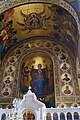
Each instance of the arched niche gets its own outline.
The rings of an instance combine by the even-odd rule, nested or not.
[[[65,114],[64,113],[60,113],[60,120],[65,120]]]
[[[59,114],[55,113],[53,115],[53,120],[58,120],[58,115]]]
[[[72,115],[69,111],[67,114],[67,120],[72,120]]]
[[[46,120],[51,120],[51,113],[47,113],[46,116]]]
[[[1,117],[1,120],[6,120],[6,114],[4,112]]]
[[[55,101],[54,86],[54,58],[52,57],[47,53],[40,51],[39,50],[36,54],[36,52],[29,54],[22,59],[20,70],[20,92],[21,94],[25,94],[27,91],[29,86],[33,87],[32,88],[32,90],[36,95],[39,100],[45,103],[47,107],[55,106]],[[48,99],[45,98],[48,96]]]
[[[74,120],[79,120],[79,115],[76,111],[74,114]]]
[[[34,115],[33,111],[26,111],[25,113],[24,111],[23,118],[25,120],[35,120],[35,113]]]
[[[23,94],[25,94],[25,92],[22,92],[20,83],[24,80],[23,79],[24,76],[22,75],[24,70],[22,69],[24,65],[24,69],[26,66],[27,65],[23,63],[27,60],[28,60],[28,62],[27,64],[31,64],[31,66],[29,65],[29,71],[26,72],[30,72],[32,68],[32,65],[31,63],[29,63],[29,61],[32,61],[31,56],[36,57],[36,55],[43,56],[41,57],[47,59],[47,63],[48,69],[50,71],[50,65],[49,62],[48,61],[52,61],[50,63],[52,64],[51,66],[53,66],[53,73],[49,72],[48,74],[50,74],[50,73],[53,74],[53,80],[52,79],[51,84],[52,86],[52,81],[55,81],[53,83],[55,86],[55,88],[52,94],[51,93],[52,88],[50,87],[47,88],[49,89],[48,96],[47,93],[46,94],[46,95],[44,94],[44,97],[40,97],[37,99],[43,102],[48,106],[46,107],[54,107],[58,106],[58,102],[61,103],[58,99],[58,96],[61,100],[62,99],[61,97],[62,95],[66,97],[65,98],[70,95],[74,95],[73,86],[74,84],[72,83],[76,80],[76,76],[74,74],[74,70],[76,74],[75,67],[75,61],[73,55],[68,51],[66,52],[60,45],[56,44],[53,42],[46,39],[44,40],[40,39],[40,40],[37,39],[36,41],[34,38],[34,42],[30,41],[23,41],[23,43],[21,44],[19,44],[13,48],[12,49],[9,53],[5,58],[3,62],[5,63],[4,66],[5,64],[3,71],[4,69],[3,78],[3,83],[1,89],[1,94],[3,98],[4,96],[7,98],[9,97],[13,99],[13,97],[18,97],[22,98]],[[44,68],[42,65],[42,70],[46,69],[47,68],[45,63]],[[65,91],[68,86],[70,93],[66,92]],[[66,73],[67,75],[68,80],[66,80],[65,75]],[[30,82],[27,85],[26,90],[27,92],[27,88],[30,84],[31,86]],[[35,70],[37,70],[38,64],[37,64],[35,68]],[[8,95],[3,93],[8,92]],[[31,78],[29,74],[29,78],[31,81]],[[27,81],[27,77],[25,77],[26,82]],[[55,98],[56,95],[56,101],[55,103],[55,99],[52,98]],[[64,83],[68,83],[66,84],[64,86]],[[67,84],[70,83],[71,85]],[[32,91],[34,91],[33,88]],[[55,105],[53,104],[54,102],[55,104]],[[73,70],[71,69],[74,68]],[[73,78],[75,79],[70,79]],[[12,67],[12,71],[11,69]],[[49,67],[48,65],[49,64]],[[49,78],[49,75],[48,76]]]

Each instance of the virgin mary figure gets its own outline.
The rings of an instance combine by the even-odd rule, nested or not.
[[[43,97],[47,95],[48,91],[48,70],[47,66],[45,66],[47,67],[42,69],[42,65],[40,64],[38,64],[38,69],[35,69],[32,67],[30,75],[31,75],[31,84],[33,92],[36,94],[38,98],[41,97]]]

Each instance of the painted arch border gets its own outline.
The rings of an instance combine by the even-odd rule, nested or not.
[[[51,4],[55,4],[67,10],[74,18],[77,24],[78,28],[79,36],[80,34],[80,24],[79,17],[75,9],[68,3],[62,0],[9,0],[7,1],[6,1],[2,4],[0,6],[0,14],[11,8],[12,8],[25,4],[38,3],[44,3]]]

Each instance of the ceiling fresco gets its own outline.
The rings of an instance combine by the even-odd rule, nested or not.
[[[31,4],[19,6],[9,10],[0,15],[0,55],[1,59],[2,59],[6,52],[13,46],[20,41],[24,41],[22,40],[30,37],[41,36],[47,36],[52,38],[54,42],[55,41],[58,42],[62,42],[75,54],[74,48],[75,49],[77,48],[78,38],[78,34],[75,33],[78,33],[77,25],[74,18],[67,11],[60,7],[56,5],[46,4],[38,4],[38,2],[36,6],[36,4]]]

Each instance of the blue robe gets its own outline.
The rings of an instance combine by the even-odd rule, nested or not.
[[[34,92],[36,93],[37,97],[43,97],[47,94],[48,90],[47,87],[48,89],[48,78],[47,78],[44,70],[43,69],[40,71],[33,69],[32,74],[33,74],[32,77],[33,75],[32,80],[32,87]]]

